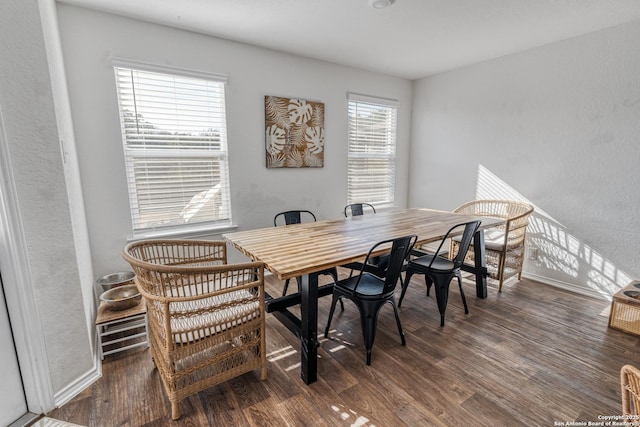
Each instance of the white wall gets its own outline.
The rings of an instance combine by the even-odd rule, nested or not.
[[[40,395],[45,411],[53,396],[41,396],[53,392],[59,398],[77,381],[95,369],[91,341],[93,326],[88,323],[82,294],[92,290],[91,280],[83,282],[77,258],[89,254],[78,254],[75,243],[83,224],[75,228],[76,212],[71,212],[66,179],[66,167],[62,160],[52,84],[38,0],[3,0],[0,4],[0,102],[4,119],[6,142],[9,155],[8,163],[13,173],[17,205],[9,207],[18,214],[15,222],[23,230],[13,230],[24,240],[19,247],[9,247],[8,253],[22,259],[9,261],[24,267],[23,281],[4,284],[6,288],[32,287],[27,294],[32,294],[35,306],[28,307],[28,312],[15,312],[23,306],[7,299],[12,322],[26,316],[39,319],[42,336],[16,337],[16,346],[25,339],[45,342],[42,352],[22,354],[18,348],[24,376],[31,376],[33,365],[48,364],[50,380],[37,381],[45,388]],[[1,246],[12,243],[0,238]],[[23,289],[17,294],[26,294]],[[29,321],[19,321],[20,325]]]
[[[0,11],[0,98],[26,244],[27,260],[42,326],[53,390],[58,396],[94,368],[83,296],[92,285],[85,277],[89,268],[81,260],[90,257],[95,277],[126,267],[119,253],[131,234],[120,133],[111,58],[115,57],[228,74],[227,99],[234,221],[242,229],[270,226],[274,212],[299,207],[314,210],[320,218],[339,217],[346,198],[346,91],[399,99],[397,207],[422,206],[448,209],[475,197],[515,197],[533,202],[538,212],[532,222],[529,244],[540,248],[540,258],[526,263],[527,274],[586,292],[609,294],[631,277],[640,277],[638,262],[640,197],[638,175],[640,116],[640,56],[634,42],[640,39],[640,26],[637,22],[417,81],[398,79],[64,5],[59,6],[60,29],[91,249],[86,249],[78,211],[80,185],[70,181],[76,166],[63,164],[59,140],[66,131],[60,129],[57,107],[36,0],[2,0]],[[321,100],[326,106],[326,149],[324,169],[266,170],[264,156],[264,96],[268,94]]]
[[[537,212],[529,227],[528,246],[540,248],[538,260],[526,260],[525,273],[545,281],[595,295],[610,295],[632,277],[640,277],[640,50],[640,22],[634,22],[554,44],[419,80],[414,85],[409,205],[451,209],[473,198],[521,198],[535,205]]]
[[[60,28],[68,80],[90,236],[94,270],[97,276],[127,267],[119,253],[132,235],[114,78],[111,61],[113,57],[229,75],[226,95],[233,222],[243,229],[272,226],[273,215],[283,210],[301,208],[314,211],[319,219],[338,218],[346,202],[347,162],[347,115],[346,92],[350,91],[399,100],[397,152],[396,206],[406,207],[411,98],[412,88],[409,81],[299,57],[189,32],[59,4]],[[265,165],[264,142],[264,95],[299,97],[325,103],[325,167],[320,169],[267,169]]]

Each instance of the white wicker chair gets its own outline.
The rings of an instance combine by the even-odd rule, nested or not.
[[[475,200],[464,204],[455,209],[454,212],[480,216],[495,217],[505,219],[505,225],[485,230],[485,243],[487,267],[489,276],[499,282],[499,293],[505,279],[516,275],[520,280],[524,258],[526,230],[529,216],[533,211],[533,207],[527,203],[505,200]],[[452,238],[450,246],[450,258],[456,257],[459,241]],[[472,262],[474,258],[473,245],[467,253],[466,260]]]
[[[147,304],[151,353],[171,404],[173,420],[180,418],[179,402],[191,395],[245,373],[260,368],[260,379],[266,380],[264,283],[264,267],[260,262],[227,265],[225,242],[180,240],[146,240],[128,244],[123,251],[123,256],[131,265],[136,275],[135,281]]]

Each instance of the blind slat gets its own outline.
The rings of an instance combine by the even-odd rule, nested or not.
[[[213,222],[221,224],[231,224],[231,218],[228,173],[224,82],[194,76],[180,75],[115,66],[115,70],[132,221],[134,235],[147,233],[160,228],[183,227],[188,224]]]
[[[393,204],[394,200],[397,102],[360,95],[349,94],[348,113],[348,203],[365,202],[375,204]]]

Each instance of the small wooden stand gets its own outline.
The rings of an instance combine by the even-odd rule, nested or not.
[[[616,293],[612,298],[611,309],[609,317],[609,327],[640,336],[640,299],[635,298],[624,293],[627,292],[637,292],[640,296],[640,281],[634,281]]]
[[[148,326],[146,311],[146,305],[144,299],[138,305],[129,309],[120,311],[112,311],[107,308],[105,303],[101,301],[96,320],[96,329],[99,342],[98,350],[102,361],[104,356],[144,345],[149,347]]]

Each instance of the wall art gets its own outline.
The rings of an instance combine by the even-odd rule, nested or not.
[[[272,96],[265,96],[265,134],[266,162],[267,168],[298,168],[309,167],[318,168],[324,166],[324,103],[311,101],[295,98],[288,98]]]

